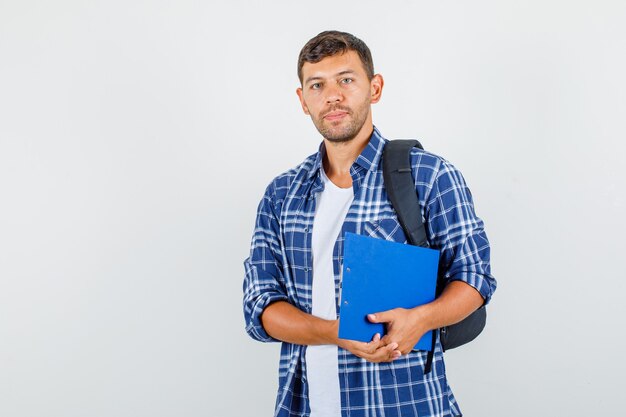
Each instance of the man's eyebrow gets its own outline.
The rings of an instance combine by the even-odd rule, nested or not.
[[[313,81],[320,81],[324,79],[323,77],[317,76],[313,76],[306,78],[306,79],[304,83],[305,85],[308,84]],[[355,74],[355,70],[344,70],[335,74],[335,77],[337,77],[349,74]]]
[[[324,78],[317,76],[310,76],[312,77],[308,77],[305,81],[304,84],[307,84],[311,82],[312,81],[316,81],[321,80]]]

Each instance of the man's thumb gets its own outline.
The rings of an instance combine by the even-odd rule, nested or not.
[[[375,323],[382,323],[390,321],[390,319],[387,312],[380,312],[378,313],[368,314],[367,317],[370,322]]]

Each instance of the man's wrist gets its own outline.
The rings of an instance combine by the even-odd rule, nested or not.
[[[336,319],[337,320],[329,320],[328,323],[326,332],[325,337],[327,340],[327,344],[338,345],[339,341],[338,334],[338,322],[340,322]]]
[[[432,302],[426,304],[415,307],[410,312],[413,325],[416,331],[420,331],[423,333],[435,329],[439,327],[436,322],[436,306]]]

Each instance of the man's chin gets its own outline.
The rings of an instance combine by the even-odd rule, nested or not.
[[[344,137],[332,137],[324,136],[324,138],[328,141],[332,143],[345,143],[350,141],[354,139],[354,136]]]
[[[318,129],[318,130],[323,137],[330,142],[335,143],[339,143],[348,142],[352,140],[357,136],[353,129],[349,128],[339,129],[326,128]]]

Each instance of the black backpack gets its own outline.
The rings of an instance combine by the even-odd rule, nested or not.
[[[397,214],[398,219],[407,237],[409,243],[416,246],[429,247],[425,228],[423,222],[414,180],[410,163],[410,152],[413,147],[424,149],[418,140],[395,140],[387,143],[383,153],[383,175],[385,187],[390,200]],[[459,323],[439,329],[442,346],[444,351],[458,347],[475,339],[483,330],[486,320],[486,308],[482,306]],[[431,370],[435,339],[435,332],[433,332],[433,348],[429,353],[428,359],[425,370],[426,374]],[[437,296],[443,291],[444,281],[440,271],[437,284]]]

